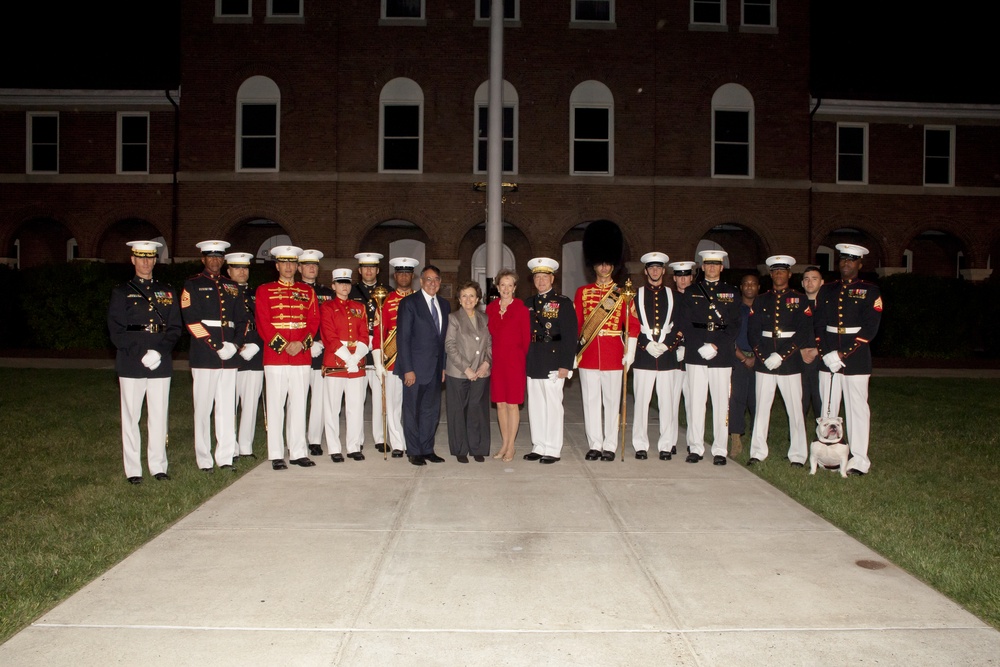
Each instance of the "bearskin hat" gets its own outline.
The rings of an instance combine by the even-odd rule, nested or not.
[[[585,263],[588,268],[593,268],[596,264],[607,263],[615,267],[614,275],[616,279],[625,271],[624,244],[623,234],[617,224],[609,220],[601,219],[590,222],[584,231],[582,244]]]

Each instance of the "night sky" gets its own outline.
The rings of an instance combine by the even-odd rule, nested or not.
[[[939,102],[1000,103],[993,23],[981,9],[989,4],[974,4],[965,0],[931,3],[896,0],[813,0],[812,94],[826,98],[850,98]],[[179,0],[106,0],[97,2],[30,0],[5,8],[4,35],[0,40],[0,88],[93,88],[156,89],[177,88],[179,81],[178,28]],[[803,0],[778,0],[779,28],[782,3]],[[960,10],[967,5],[981,10],[965,13]]]

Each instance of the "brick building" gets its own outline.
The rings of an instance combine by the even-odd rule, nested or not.
[[[634,274],[639,254],[655,249],[686,260],[705,246],[726,248],[732,268],[754,270],[771,254],[783,252],[833,269],[831,248],[840,241],[861,242],[873,251],[865,270],[987,278],[1000,237],[1000,105],[825,98],[811,88],[809,3],[772,0],[572,0],[565,2],[507,2],[504,36],[505,180],[518,184],[503,202],[505,262],[522,271],[531,256],[548,255],[563,261],[562,288],[568,293],[586,279],[579,245],[586,222],[607,217],[622,227]],[[180,0],[180,80],[165,90],[0,89],[0,259],[24,267],[68,259],[125,261],[125,239],[163,238],[165,259],[193,258],[198,240],[221,237],[261,258],[281,239],[325,252],[324,267],[352,266],[359,250],[412,255],[443,268],[447,297],[457,282],[485,275],[485,193],[473,185],[485,180],[485,112],[489,57],[488,2],[477,0]]]

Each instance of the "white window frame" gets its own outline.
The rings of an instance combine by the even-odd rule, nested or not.
[[[117,149],[116,162],[117,168],[116,173],[121,174],[149,174],[150,152],[150,121],[148,112],[117,112]],[[123,163],[126,144],[123,135],[123,119],[128,118],[141,118],[145,119],[146,136],[143,145],[145,149],[145,167],[141,170],[125,170]],[[130,143],[126,145],[139,145],[134,143]]]
[[[835,179],[836,183],[851,184],[868,184],[868,176],[869,140],[868,123],[837,123],[836,130],[836,168]],[[840,145],[842,128],[847,129],[861,129],[863,133],[862,162],[862,175],[861,180],[842,180],[840,172],[840,161],[842,156],[847,155],[851,155],[842,150]]]
[[[391,17],[387,16],[387,5],[390,0],[381,0],[381,5],[380,24],[385,25],[405,25],[422,26],[426,25],[426,0],[420,0],[420,13],[419,17]]]
[[[503,169],[505,174],[518,174],[518,136],[519,132],[518,123],[519,99],[515,88],[506,79],[503,83],[502,98],[503,108],[513,108],[512,147],[512,170]],[[481,83],[474,96],[474,129],[473,172],[481,174],[487,171],[478,169],[480,148],[482,144],[479,129],[480,108],[488,108],[489,98],[489,81]],[[505,137],[504,142],[508,141]]]
[[[55,111],[50,111],[46,112],[28,112],[26,116],[27,129],[26,134],[26,172],[30,174],[58,174],[60,163],[60,131],[59,112]],[[36,169],[34,163],[34,146],[51,145],[35,141],[34,136],[34,118],[55,117],[56,122],[55,159],[55,169]]]
[[[488,25],[490,18],[489,14],[483,15],[481,11],[481,0],[473,0],[474,4],[475,20],[475,25]],[[519,23],[520,19],[520,0],[509,0],[513,3],[514,17],[504,17],[504,21],[505,25],[509,25],[513,23]]]
[[[215,18],[224,20],[233,19],[243,19],[252,18],[252,0],[245,0],[246,4],[246,13],[242,14],[226,14],[222,13],[223,0],[215,0]]]
[[[403,77],[398,77],[386,83],[380,94],[379,105],[379,144],[378,148],[379,168],[379,173],[423,173],[424,111],[424,98],[422,90],[419,85],[411,79]],[[418,132],[417,141],[418,149],[417,161],[418,165],[416,169],[388,169],[384,168],[385,148],[385,106],[416,106],[418,110]]]
[[[281,116],[280,91],[275,82],[268,77],[257,75],[249,78],[242,83],[238,91],[236,109],[237,116],[236,131],[236,154],[235,171],[242,173],[271,173],[280,171],[280,150]],[[244,137],[243,132],[243,108],[244,104],[263,105],[273,105],[275,109],[275,133],[274,137],[275,163],[273,168],[243,167],[242,145]]]
[[[924,130],[923,163],[923,185],[929,187],[953,187],[955,180],[955,148],[956,130],[954,125],[925,125]],[[927,180],[927,162],[929,158],[942,159],[942,156],[929,156],[927,146],[927,137],[928,131],[947,131],[949,135],[948,178],[948,183],[929,183]]]
[[[690,26],[716,26],[723,27],[727,25],[727,0],[691,0],[690,5]],[[695,4],[719,4],[720,14],[720,20],[717,22],[700,22],[695,20]]]
[[[608,20],[577,19],[577,8],[578,4],[581,0],[570,0],[571,6],[570,23],[575,26],[598,27],[611,26],[615,26],[615,0],[582,0],[587,2],[603,2],[608,5],[609,15]]]
[[[753,0],[753,4],[758,5],[769,4],[770,8],[770,22],[767,24],[760,24],[758,23],[748,24],[745,17],[747,0],[741,0],[741,24],[742,28],[757,29],[775,28],[777,25],[776,13],[777,9],[777,0]]]
[[[614,100],[610,89],[602,83],[594,80],[588,80],[577,85],[572,92],[570,98],[569,121],[570,159],[568,172],[572,175],[607,176],[614,176]],[[596,142],[605,140],[577,139],[575,124],[576,110],[584,108],[606,109],[608,116],[608,130],[607,134],[608,156],[608,168],[606,172],[576,171],[574,167],[576,142]]]
[[[711,170],[712,178],[729,179],[753,179],[755,171],[755,118],[753,97],[747,89],[740,84],[728,83],[716,90],[712,97],[711,122]],[[748,174],[716,174],[715,148],[717,143],[716,138],[716,114],[719,111],[746,112],[748,125]]]

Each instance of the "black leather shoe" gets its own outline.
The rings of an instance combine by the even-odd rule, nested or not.
[[[308,451],[310,455],[319,456],[323,454],[321,445],[317,444],[308,444]]]
[[[481,455],[474,455],[473,459],[477,462],[483,462],[485,461],[485,457]]]
[[[128,477],[127,480],[129,484],[136,485],[141,484],[143,480],[141,476],[134,476],[132,477]]]
[[[667,451],[661,451],[659,454],[659,459],[664,461],[668,461],[672,459],[672,455],[671,452]]]
[[[597,450],[592,449],[587,452],[585,459],[589,461],[599,460],[601,457],[601,452]]]
[[[719,466],[723,466],[727,464],[726,456],[716,455],[713,459],[713,465]]]
[[[386,449],[384,443],[375,443],[375,448],[378,452],[383,453],[384,453]]]
[[[538,460],[543,464],[552,464],[559,461],[560,459],[559,457],[547,456],[543,456]]]
[[[365,460],[365,456],[360,452],[348,453],[347,457],[353,460],[357,461],[361,461]]]
[[[303,457],[298,459],[290,460],[289,463],[303,467],[307,467],[316,466],[315,462],[310,459],[306,457]]]
[[[392,452],[391,456],[394,458],[402,458],[405,454],[406,453],[402,450],[393,449]]]
[[[865,473],[857,469],[849,469],[846,473],[850,476],[863,476],[867,473]]]
[[[170,480],[169,474],[161,472],[154,475],[154,479],[158,480],[159,481],[166,481]]]
[[[804,464],[800,462],[791,462],[791,467],[802,468],[804,467]]]
[[[417,466],[422,466],[426,465],[426,462],[422,456],[410,456],[408,458],[410,463]]]
[[[523,455],[523,459],[529,461],[536,461],[542,458],[542,455],[536,452],[530,452],[530,453]]]
[[[647,452],[646,451],[642,451],[641,450],[635,452],[635,459],[642,460],[647,460],[648,456]]]
[[[463,463],[468,463],[469,459],[467,455],[459,455],[456,457],[458,462]]]
[[[331,460],[335,463],[340,463],[345,461],[343,454],[339,453],[336,453],[331,455]]]
[[[670,455],[676,455],[677,452],[676,447],[677,446],[673,446],[670,453],[672,454]]]
[[[748,461],[746,465],[749,466],[753,466],[760,463],[761,461],[755,457],[751,457]]]
[[[432,453],[424,456],[424,460],[435,463],[440,463],[445,462],[444,458],[439,456],[432,452]]]
[[[229,465],[224,465],[220,466],[221,471],[222,470],[226,470],[232,473],[236,473],[237,471],[236,467],[231,464],[227,464]]]
[[[201,471],[207,474],[213,474],[214,472],[214,468],[201,468]]]
[[[703,456],[693,453],[689,453],[685,460],[689,463],[697,463],[702,460]]]
[[[281,458],[276,460],[272,460],[272,470],[283,470],[287,469],[286,463]]]
[[[616,457],[616,453],[613,451],[603,451],[601,456],[601,460],[606,461],[614,461]]]

